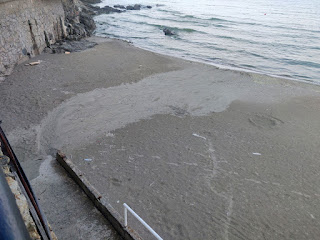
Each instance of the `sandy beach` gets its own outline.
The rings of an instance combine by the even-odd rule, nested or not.
[[[42,61],[38,66],[18,65],[14,71],[0,86],[1,101],[0,112],[3,127],[35,190],[54,230],[60,239],[68,239],[75,236],[79,239],[119,239],[110,227],[54,160],[55,151],[62,150],[75,163],[88,179],[109,201],[116,210],[122,213],[122,202],[130,206],[165,239],[317,239],[320,234],[320,164],[319,160],[320,110],[320,86],[262,75],[221,69],[205,64],[187,61],[146,51],[119,40],[90,38],[99,43],[96,47],[68,55],[62,54],[43,54],[33,59]],[[146,239],[152,239],[132,217],[128,223]]]

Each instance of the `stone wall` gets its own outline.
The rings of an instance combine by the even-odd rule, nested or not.
[[[65,37],[66,32],[64,24],[64,11],[61,0],[0,0],[0,80],[5,76],[10,74],[15,65],[24,61],[42,52],[43,49],[49,44],[53,43],[57,40]]]

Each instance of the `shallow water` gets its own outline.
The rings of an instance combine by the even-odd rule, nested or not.
[[[128,5],[138,3],[145,5],[151,5],[153,9],[143,9],[139,11],[130,11],[120,14],[101,15],[96,17],[97,26],[96,35],[105,36],[129,40],[139,47],[158,52],[194,60],[202,61],[212,64],[238,68],[295,79],[320,83],[320,2],[316,0],[310,0],[306,1],[298,0],[271,1],[261,0],[256,1],[250,0],[239,1],[235,0],[217,0],[213,1],[199,0],[196,4],[190,0],[159,1],[149,0],[110,0],[102,2],[100,6],[119,4]],[[171,37],[165,36],[161,30],[166,27],[172,28],[178,35]],[[160,2],[162,6],[155,6]]]

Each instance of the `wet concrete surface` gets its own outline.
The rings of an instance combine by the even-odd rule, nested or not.
[[[67,174],[65,170],[60,166],[52,156],[48,156],[41,165],[39,172],[40,172],[39,176],[31,181],[31,183],[37,194],[38,199],[50,223],[50,225],[54,227],[54,231],[59,239],[106,239],[119,240],[121,239],[110,224],[95,207],[85,194]]]

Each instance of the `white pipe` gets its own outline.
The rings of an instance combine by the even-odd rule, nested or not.
[[[151,232],[158,240],[163,240],[147,223],[139,216],[125,203],[123,204],[125,211],[124,210],[125,216],[125,227],[127,227],[127,210],[126,212],[127,208],[132,214],[134,216]]]

